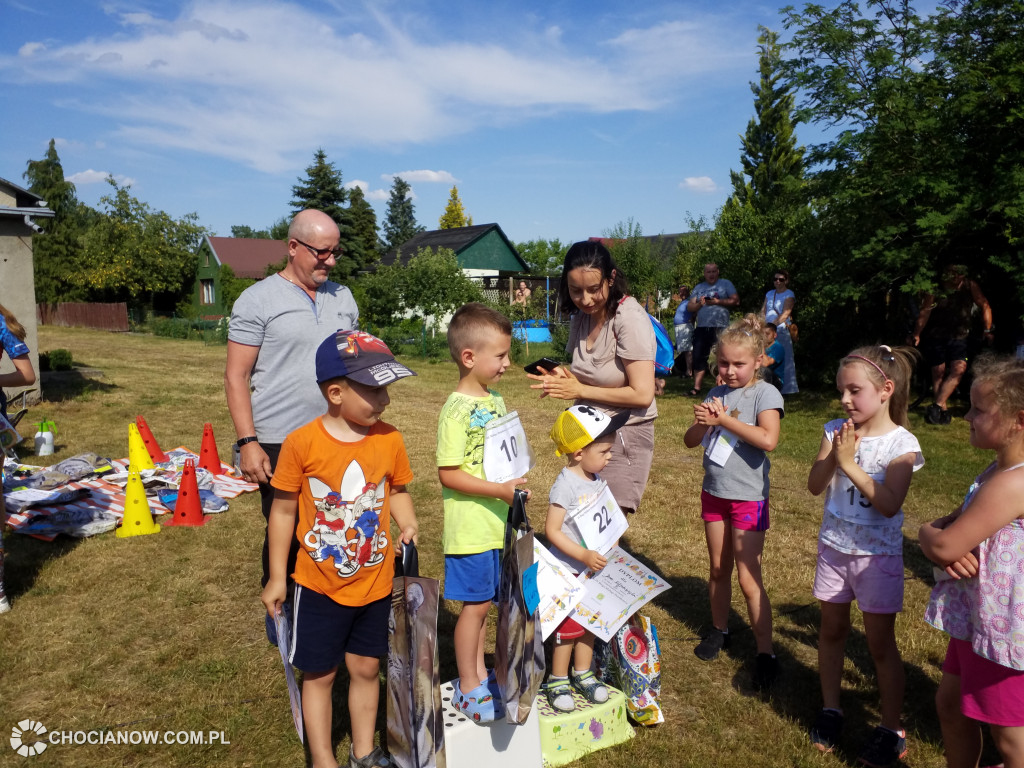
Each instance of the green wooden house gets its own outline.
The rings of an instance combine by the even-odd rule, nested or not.
[[[221,265],[230,266],[236,277],[259,280],[265,278],[267,265],[282,261],[287,255],[287,243],[283,241],[263,239],[220,237],[205,237],[197,250],[197,272],[192,302],[202,316],[210,319],[225,316],[229,310],[224,304],[221,283]]]
[[[421,249],[431,249],[448,248],[455,252],[457,260],[467,277],[484,278],[486,288],[488,281],[511,276],[525,272],[528,267],[498,224],[492,223],[458,228],[435,230],[422,232],[400,246],[388,252],[382,259],[383,264],[405,263]]]

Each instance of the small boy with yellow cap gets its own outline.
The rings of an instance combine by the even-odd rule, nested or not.
[[[551,489],[545,527],[545,534],[551,546],[552,554],[576,574],[585,569],[599,570],[606,565],[606,558],[596,551],[585,548],[567,518],[569,514],[596,497],[605,487],[598,474],[608,463],[616,433],[629,417],[627,413],[611,417],[596,408],[586,405],[574,405],[559,415],[550,434],[556,446],[557,455],[566,457],[567,464],[557,477]],[[608,699],[608,689],[595,676],[591,669],[595,637],[569,617],[556,629],[551,673],[543,689],[552,708],[562,713],[575,710],[572,694],[573,687],[591,703],[605,703]],[[573,674],[569,674],[570,658],[574,661]]]

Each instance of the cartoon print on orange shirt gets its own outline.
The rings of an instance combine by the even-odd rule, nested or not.
[[[378,483],[366,482],[362,468],[357,461],[352,461],[347,468],[341,481],[340,492],[333,491],[330,485],[317,478],[307,477],[316,512],[314,526],[302,539],[309,555],[315,562],[324,562],[330,557],[340,577],[352,577],[362,566],[373,567],[384,560],[383,550],[388,546],[387,531],[380,531],[380,514],[386,490],[386,477],[382,477]]]

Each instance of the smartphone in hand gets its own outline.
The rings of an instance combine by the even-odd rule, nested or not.
[[[526,373],[537,375],[543,375],[552,371],[563,364],[561,362],[545,357],[523,367]]]

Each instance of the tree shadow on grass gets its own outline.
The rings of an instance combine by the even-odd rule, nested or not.
[[[57,402],[64,402],[77,399],[94,392],[108,392],[120,388],[116,385],[93,378],[79,370],[47,372],[42,375],[42,392],[44,401]]]
[[[4,561],[4,573],[7,596],[16,601],[19,596],[40,589],[35,586],[39,574],[48,561],[61,558],[78,546],[81,540],[72,537],[61,535],[51,542],[38,539],[25,535],[10,533],[3,535],[6,554]]]
[[[845,657],[854,666],[846,665],[843,672],[841,700],[845,718],[844,729],[837,758],[850,765],[858,765],[856,758],[878,720],[879,698],[874,665],[863,630],[854,625],[847,639]],[[786,644],[781,643],[776,647],[781,674],[770,701],[778,713],[799,722],[809,729],[821,705],[820,683],[816,664],[806,664],[793,657],[786,649]],[[903,711],[903,717],[909,740],[940,746],[942,742],[934,702],[937,685],[934,672],[903,660],[906,683]],[[815,602],[808,604],[783,604],[773,607],[776,615],[775,635],[779,639],[816,649],[821,618],[819,604]],[[791,617],[790,621],[780,620],[784,616]]]

